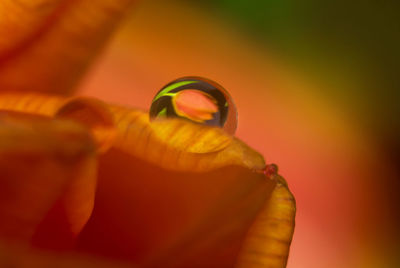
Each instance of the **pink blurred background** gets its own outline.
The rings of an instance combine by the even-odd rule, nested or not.
[[[399,219],[393,185],[398,185],[398,172],[395,159],[388,153],[380,138],[364,123],[362,106],[363,98],[343,87],[358,86],[359,76],[355,77],[348,73],[338,81],[317,72],[310,70],[308,62],[287,54],[267,38],[261,41],[253,37],[261,34],[251,34],[231,19],[209,6],[192,1],[152,1],[139,2],[131,11],[105,52],[82,84],[80,94],[95,96],[110,102],[148,109],[155,93],[165,84],[176,78],[189,75],[202,76],[215,80],[228,90],[236,103],[239,115],[237,136],[264,155],[267,162],[279,164],[281,174],[286,178],[297,200],[298,209],[295,233],[288,264],[288,268],[341,267],[394,267],[399,264],[396,254],[399,250],[396,237]],[[322,68],[324,72],[329,74],[329,68]],[[347,69],[336,68],[346,74]],[[327,61],[326,66],[337,65]]]

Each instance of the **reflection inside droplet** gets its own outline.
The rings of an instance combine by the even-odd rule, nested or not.
[[[233,135],[237,126],[237,113],[236,108],[228,92],[221,86],[215,82],[204,78],[196,77],[184,77],[173,81],[166,85],[157,93],[152,102],[150,110],[150,119],[178,117],[202,124],[221,127],[228,133]]]

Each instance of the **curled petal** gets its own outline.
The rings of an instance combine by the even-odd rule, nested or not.
[[[100,151],[104,151],[108,149],[113,145],[116,134],[116,130],[114,116],[106,104],[99,100],[92,98],[77,97],[69,98],[62,98],[54,96],[50,96],[37,94],[7,94],[0,94],[0,109],[29,113],[46,116],[60,118],[64,118],[78,122],[86,126],[91,132],[96,142],[97,148]]]
[[[66,103],[57,110],[55,116],[61,118],[67,118],[78,122],[88,127],[96,140],[98,150],[102,152],[106,151],[113,145],[116,134],[116,130],[113,115],[106,106],[106,104],[98,100],[91,98],[78,97],[66,102]]]
[[[195,124],[180,120],[169,120],[151,123],[147,113],[138,109],[102,104],[98,101],[78,98],[65,99],[58,97],[33,94],[1,94],[0,99],[0,109],[19,111],[49,116],[54,116],[66,107],[86,107],[81,110],[95,114],[95,122],[103,122],[99,125],[108,126],[111,134],[112,125],[115,125],[115,135],[112,139],[112,146],[139,158],[156,164],[164,168],[180,171],[205,171],[229,165],[235,165],[242,166],[255,171],[262,171],[265,166],[264,158],[257,152],[238,139],[227,134],[220,129]],[[98,125],[89,120],[84,124],[94,131]],[[109,135],[105,135],[104,143],[108,144]],[[74,119],[82,123],[84,119]]]
[[[294,197],[288,189],[286,183],[282,177],[276,175],[272,178],[277,181],[277,185],[271,194],[269,201],[259,213],[256,219],[245,238],[242,248],[238,257],[237,268],[261,268],[268,267],[275,268],[285,267],[289,253],[289,249],[294,231],[294,223],[296,210]]]
[[[95,183],[95,159],[93,142],[86,129],[72,122],[51,119],[39,116],[1,111],[0,116],[0,210],[0,237],[12,240],[28,241],[52,247],[65,246],[70,243],[83,227],[90,215],[93,207]]]

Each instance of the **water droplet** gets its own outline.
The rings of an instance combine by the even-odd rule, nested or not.
[[[157,93],[152,102],[150,110],[150,120],[162,118],[174,118],[179,117],[196,123],[214,126],[218,126],[222,128],[228,133],[234,135],[237,125],[237,113],[235,105],[230,95],[222,86],[211,80],[199,77],[184,77],[175,80],[167,84]]]

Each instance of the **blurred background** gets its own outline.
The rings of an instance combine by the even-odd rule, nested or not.
[[[400,267],[399,256],[400,190],[400,83],[399,79],[400,45],[400,22],[398,14],[400,6],[397,1],[366,1],[224,0],[182,1],[142,0],[135,5],[103,55],[81,86],[81,94],[95,96],[111,102],[148,109],[155,93],[165,84],[179,77],[188,75],[203,76],[217,81],[230,92],[237,106],[239,117],[237,136],[264,155],[267,162],[278,164],[297,200],[298,209],[295,233],[288,264],[288,268],[341,267]]]

